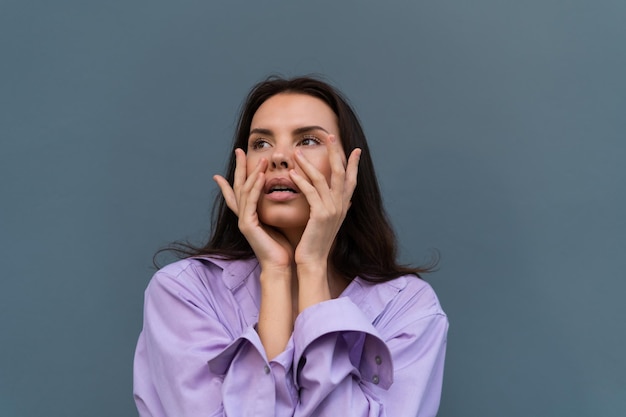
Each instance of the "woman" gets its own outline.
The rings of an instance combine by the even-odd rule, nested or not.
[[[394,235],[386,218],[365,137],[354,112],[340,94],[328,84],[312,78],[271,78],[255,86],[247,98],[240,117],[227,177],[214,176],[221,191],[217,215],[209,242],[202,248],[186,248],[188,257],[157,271],[146,291],[144,321],[135,356],[134,383],[135,400],[141,416],[434,416],[439,406],[448,322],[431,287],[417,276],[426,270],[397,265]]]

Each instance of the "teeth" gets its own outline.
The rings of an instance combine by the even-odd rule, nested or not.
[[[271,192],[291,192],[293,193],[296,192],[292,189],[287,187],[273,187],[271,190]]]

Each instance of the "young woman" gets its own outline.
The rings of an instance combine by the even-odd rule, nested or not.
[[[134,397],[141,416],[392,416],[436,416],[440,398],[448,322],[431,287],[417,275],[428,270],[397,265],[395,237],[385,216],[375,174],[364,135],[357,118],[345,99],[330,85],[312,78],[279,79],[274,77],[255,86],[247,98],[237,128],[233,154],[226,177],[213,177],[221,189],[212,235],[204,248],[187,248],[186,258],[157,271],[146,290],[143,329],[136,349],[134,373]]]

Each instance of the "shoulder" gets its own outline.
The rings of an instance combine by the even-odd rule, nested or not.
[[[392,281],[397,281],[401,286],[398,296],[400,303],[406,303],[412,305],[424,315],[440,314],[445,315],[438,298],[432,286],[427,282],[422,279],[412,275],[404,276]]]
[[[185,258],[167,265],[158,270],[154,275],[150,284],[166,284],[169,282],[191,282],[221,275],[222,268],[213,263],[203,262],[197,259],[191,258]]]
[[[446,315],[432,286],[427,282],[413,275],[407,275],[382,283],[373,283],[357,278],[357,283],[364,295],[360,297],[364,304],[369,308],[375,308],[377,313],[374,320],[376,327],[394,326],[393,324],[413,322],[429,318],[447,320]]]
[[[196,257],[179,260],[167,265],[156,272],[150,282],[147,291],[171,290],[179,292],[194,293],[219,290],[232,287],[238,281],[244,280],[255,268],[258,264],[255,259],[243,260],[228,260],[211,257]]]

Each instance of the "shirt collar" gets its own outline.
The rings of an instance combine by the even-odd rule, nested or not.
[[[234,291],[243,284],[249,276],[258,266],[258,262],[256,258],[233,260],[214,257],[214,256],[205,255],[203,256],[194,256],[193,259],[208,261],[219,267],[223,270],[222,279],[229,290]]]
[[[359,306],[370,322],[373,322],[382,312],[391,300],[401,291],[407,286],[407,281],[408,277],[400,277],[389,281],[378,283],[372,283],[358,276],[357,275],[339,297],[349,297],[355,304]],[[243,285],[244,285],[247,279],[259,266],[257,259],[255,258],[235,260],[223,259],[207,255],[205,256],[197,256],[192,258],[210,262],[223,269],[222,279],[229,290],[234,292]]]

